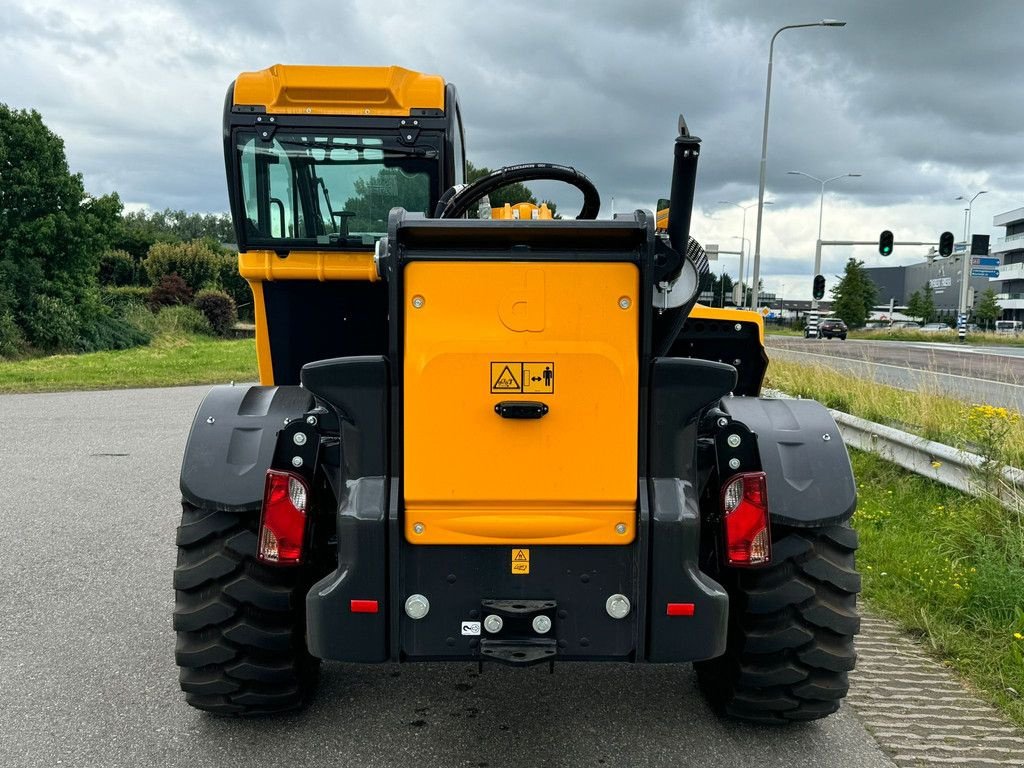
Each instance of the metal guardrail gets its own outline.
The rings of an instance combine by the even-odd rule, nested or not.
[[[1007,466],[989,469],[985,458],[977,454],[923,438],[901,430],[869,421],[840,411],[830,409],[846,444],[855,448],[873,453],[908,470],[948,486],[978,497],[997,497],[1006,508],[1017,510],[1024,508],[1024,470]],[[768,397],[788,398],[792,397],[778,390],[764,389],[763,394]]]

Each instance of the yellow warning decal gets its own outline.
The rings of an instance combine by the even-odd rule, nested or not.
[[[490,390],[492,394],[522,393],[527,394],[554,394],[554,362],[499,361],[501,362],[490,362]]]
[[[505,363],[499,362],[497,363],[491,362],[491,392],[522,392],[521,378],[522,374],[521,369],[521,363]]]
[[[511,572],[515,575],[524,575],[529,574],[530,568],[530,560],[529,549],[519,548],[513,548],[511,556]]]

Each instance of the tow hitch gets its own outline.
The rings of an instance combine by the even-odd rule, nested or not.
[[[480,661],[491,660],[517,666],[526,666],[547,662],[553,664],[557,651],[554,627],[557,605],[553,600],[484,600],[481,604],[481,613],[484,617],[483,627],[488,636],[482,638],[479,647]]]

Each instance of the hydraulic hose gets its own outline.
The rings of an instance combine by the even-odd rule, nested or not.
[[[486,176],[459,189],[451,188],[442,195],[435,210],[435,218],[456,218],[465,214],[472,205],[487,195],[505,186],[529,181],[546,180],[561,181],[579,189],[583,195],[583,206],[576,219],[595,219],[600,209],[600,196],[598,190],[588,177],[571,167],[556,164],[538,163],[529,163],[500,168]]]

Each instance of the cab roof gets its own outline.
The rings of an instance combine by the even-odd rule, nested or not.
[[[234,84],[233,106],[274,114],[308,114],[398,116],[443,114],[445,106],[445,82],[441,76],[421,73],[395,66],[381,67],[319,66],[276,64],[264,70],[240,73]]]

